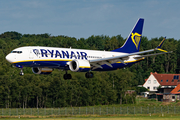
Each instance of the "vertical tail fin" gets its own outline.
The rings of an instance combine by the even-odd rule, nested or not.
[[[139,19],[132,30],[123,46],[120,48],[113,50],[111,51],[114,52],[122,52],[129,53],[138,52],[140,47],[140,45],[142,34],[144,20],[143,18],[139,18]]]

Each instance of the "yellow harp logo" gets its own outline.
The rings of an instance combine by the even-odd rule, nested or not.
[[[132,33],[131,38],[136,47],[137,50],[138,48],[141,37],[141,35],[137,33]]]

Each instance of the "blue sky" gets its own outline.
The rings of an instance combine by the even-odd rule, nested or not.
[[[87,38],[93,35],[106,35],[112,37],[121,34],[123,38],[127,37],[136,22],[140,17],[145,19],[144,27],[143,31],[143,35],[150,39],[156,37],[167,36],[167,38],[174,38],[179,41],[180,37],[180,0],[0,0],[0,34],[9,31],[15,31],[24,34],[39,34],[48,33],[54,36],[63,35],[71,37],[80,38]]]

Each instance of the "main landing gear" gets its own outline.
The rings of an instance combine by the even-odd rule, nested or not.
[[[86,78],[93,78],[93,73],[91,72],[87,72],[85,75]]]
[[[63,77],[66,81],[68,79],[72,79],[72,78],[71,74],[68,74],[66,70],[66,75],[65,73]],[[92,72],[87,72],[85,75],[86,78],[93,78],[93,76],[94,76]]]
[[[63,79],[64,78],[65,80],[69,79],[73,79],[72,78],[71,74],[67,74],[67,70],[65,75],[64,73]]]

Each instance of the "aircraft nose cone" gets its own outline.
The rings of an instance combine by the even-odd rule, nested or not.
[[[12,61],[12,57],[9,53],[6,57],[6,60],[11,63]]]

